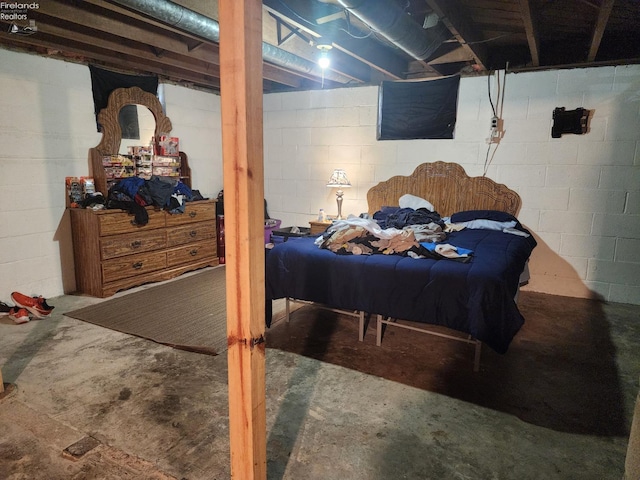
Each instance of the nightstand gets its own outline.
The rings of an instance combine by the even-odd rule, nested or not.
[[[310,235],[318,235],[323,233],[326,229],[328,227],[333,223],[329,220],[325,221],[314,220],[310,221],[309,220],[310,228]]]

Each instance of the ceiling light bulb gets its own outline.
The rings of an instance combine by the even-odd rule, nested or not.
[[[331,62],[328,52],[333,48],[331,42],[325,39],[319,39],[316,47],[320,52],[317,63],[323,70],[329,67]]]
[[[329,57],[326,51],[322,51],[318,59],[318,64],[320,68],[325,69],[329,67],[331,62]]]

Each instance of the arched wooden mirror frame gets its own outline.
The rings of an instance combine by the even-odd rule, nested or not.
[[[151,112],[155,120],[155,135],[168,134],[172,131],[172,125],[170,119],[164,115],[161,103],[156,96],[137,87],[121,88],[115,90],[110,94],[107,107],[101,110],[98,115],[98,121],[102,128],[103,138],[96,148],[101,152],[106,154],[117,153],[120,146],[122,133],[118,118],[120,110],[126,105],[132,105],[136,104],[146,106]]]
[[[151,112],[155,120],[155,136],[171,133],[172,127],[171,121],[164,113],[160,101],[156,96],[137,87],[115,89],[110,95],[107,106],[98,113],[98,121],[102,128],[102,139],[97,146],[89,150],[89,160],[91,168],[91,174],[94,179],[97,190],[107,196],[107,181],[102,161],[103,156],[118,153],[121,142],[122,133],[118,118],[121,108],[126,105],[135,104],[147,107]],[[181,151],[180,155],[183,163],[183,175],[189,176],[186,156]]]

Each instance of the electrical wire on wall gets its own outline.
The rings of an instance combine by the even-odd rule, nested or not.
[[[492,109],[492,114],[490,134],[487,140],[487,148],[484,165],[483,176],[486,176],[489,167],[492,162],[500,143],[500,141],[503,137],[505,132],[503,128],[503,121],[504,95],[506,83],[506,77],[508,66],[507,62],[502,78],[502,83],[500,77],[500,71],[495,71],[496,85],[496,100],[495,105],[492,96],[491,80],[493,75],[490,71],[487,77],[488,98]]]

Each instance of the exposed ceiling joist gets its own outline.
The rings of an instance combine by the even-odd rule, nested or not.
[[[509,67],[513,71],[629,64],[640,62],[640,1],[633,0],[263,0],[263,84],[265,92],[318,89],[357,85],[376,85],[385,80],[416,80],[454,74],[481,75],[483,70]],[[48,0],[29,12],[26,22],[0,21],[0,47],[83,63],[93,63],[127,73],[155,74],[164,80],[213,91],[219,90],[219,31],[217,1],[175,0]],[[323,70],[317,63],[319,52],[315,45],[319,37],[329,37],[333,47],[330,52],[331,66]],[[284,41],[288,27],[297,32]],[[433,28],[438,29],[445,38],[435,35]],[[423,59],[419,51],[430,52]],[[411,39],[402,38],[405,31]],[[280,21],[281,35],[276,30]]]
[[[531,5],[529,0],[519,0],[520,9],[531,56],[531,60],[532,66],[537,67],[540,65],[539,48],[539,36],[536,24],[536,20],[532,11]]]
[[[470,21],[461,14],[462,10],[459,6],[457,1],[447,0],[426,0],[428,5],[435,11],[463,48],[465,48],[473,57],[476,63],[481,70],[488,70],[488,57],[485,45],[481,43],[483,39],[480,34]]]
[[[602,6],[600,7],[594,29],[588,55],[587,60],[589,62],[595,61],[607,24],[613,8],[614,0],[603,0]]]
[[[69,22],[72,17],[74,23],[79,29],[91,30],[112,36],[114,40],[124,43],[130,39],[162,49],[180,54],[189,54],[187,44],[178,37],[168,36],[158,27],[147,25],[132,18],[117,13],[110,9],[104,9],[87,3],[86,8],[80,9],[70,4],[57,0],[50,0],[41,4],[39,9],[33,12],[36,22],[46,20],[42,15]],[[200,60],[206,61],[206,54],[191,54]],[[68,30],[67,36],[72,39],[75,33]]]

